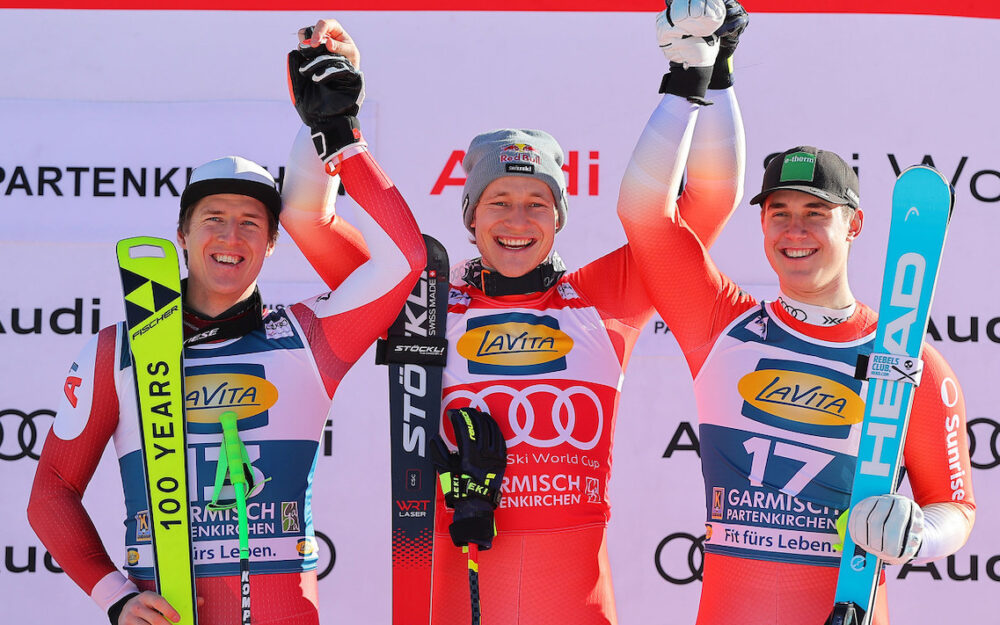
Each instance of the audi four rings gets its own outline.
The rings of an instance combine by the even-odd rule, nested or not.
[[[55,412],[51,410],[41,409],[28,413],[13,409],[0,410],[0,460],[14,461],[27,457],[35,460],[39,459],[40,446],[45,437],[43,431],[40,436],[39,427],[34,420],[39,417],[55,418]]]
[[[507,412],[507,418],[513,437],[507,440],[508,450],[522,442],[540,448],[555,447],[565,442],[582,451],[593,449],[597,444],[603,432],[604,417],[600,399],[594,391],[586,387],[577,385],[564,389],[548,384],[535,384],[521,390],[502,385],[492,385],[477,391],[461,389],[450,392],[443,399],[443,406],[450,407],[455,400],[467,400],[472,407],[490,413],[498,422],[501,416],[490,410],[490,398],[496,396],[509,396],[511,400]],[[554,396],[554,402],[549,416],[557,434],[554,438],[544,439],[533,437],[532,432],[537,421],[532,399],[536,395]],[[592,407],[596,412],[597,422],[594,435],[588,440],[580,440],[575,437],[577,402],[581,409]],[[449,444],[454,445],[454,441],[448,440]],[[561,419],[565,415],[566,423]]]

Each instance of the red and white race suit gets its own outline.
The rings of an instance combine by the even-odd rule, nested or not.
[[[449,356],[443,383],[443,409],[471,406],[491,413],[506,437],[509,458],[502,486],[503,499],[495,517],[497,532],[492,549],[479,553],[483,625],[609,624],[617,622],[606,542],[610,507],[607,489],[612,465],[612,447],[619,395],[631,351],[652,310],[631,247],[627,245],[568,274],[545,292],[492,297],[463,282],[464,266],[453,270],[448,319]],[[434,550],[433,622],[443,625],[470,621],[466,558],[451,542],[447,529],[452,517],[439,492]],[[691,228],[709,246],[735,206],[742,166],[732,145],[717,150],[718,166],[727,173],[714,180],[689,178],[689,191],[700,195],[704,209],[692,220]],[[444,438],[453,444],[449,421],[442,419]]]
[[[348,192],[365,210],[352,225],[335,216],[332,205],[338,182],[325,173],[306,132],[299,135],[285,182],[281,222],[332,291],[265,315],[261,328],[236,338],[184,348],[190,494],[197,594],[206,600],[198,615],[201,625],[229,625],[241,622],[236,515],[208,511],[222,436],[219,424],[198,419],[199,409],[216,402],[253,402],[265,408],[240,419],[238,426],[259,485],[248,497],[250,536],[253,623],[293,625],[318,623],[316,576],[317,548],[312,525],[310,493],[318,447],[331,400],[345,373],[395,318],[425,262],[423,239],[401,195],[364,148],[343,161],[340,175]],[[67,377],[63,401],[40,458],[28,512],[33,528],[67,574],[105,610],[129,593],[154,587],[148,508],[143,474],[132,368],[122,324],[103,329],[81,352]],[[121,469],[126,501],[125,535],[128,579],[117,571],[80,500],[105,448],[112,437]]]
[[[699,417],[699,437],[706,496],[706,537],[702,595],[697,624],[793,625],[824,622],[832,609],[840,556],[832,547],[838,540],[835,521],[849,504],[867,383],[853,378],[858,355],[871,353],[878,316],[860,302],[845,320],[829,310],[826,326],[805,322],[790,303],[759,302],[719,271],[699,240],[673,209],[683,164],[689,176],[713,176],[712,147],[726,137],[743,142],[735,96],[730,89],[713,97],[715,104],[702,110],[680,98],[666,96],[653,114],[633,154],[621,189],[619,213],[654,304],[681,346],[692,373]],[[920,558],[942,557],[959,549],[969,534],[975,509],[966,436],[964,398],[954,373],[937,351],[925,344],[923,380],[916,391],[903,455],[913,496],[937,531],[926,532]],[[675,204],[685,217],[698,210],[699,197],[684,191]],[[884,587],[879,590],[874,625],[888,623]]]

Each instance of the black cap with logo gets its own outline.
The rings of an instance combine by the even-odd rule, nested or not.
[[[771,192],[783,189],[801,191],[839,205],[844,205],[854,208],[859,208],[859,184],[857,175],[851,167],[837,154],[810,146],[797,146],[773,157],[765,169],[761,192],[750,200],[750,204],[761,204]]]

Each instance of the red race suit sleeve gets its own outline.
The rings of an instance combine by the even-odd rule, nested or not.
[[[105,611],[121,597],[137,590],[114,566],[82,502],[83,494],[118,423],[119,407],[116,385],[118,342],[116,325],[104,329],[89,342],[72,365],[65,381],[63,397],[52,429],[45,442],[38,464],[27,510],[29,522],[44,545],[68,576]]]
[[[917,559],[925,561],[946,556],[958,550],[966,541],[974,523],[976,508],[972,484],[964,397],[956,376],[940,353],[925,343],[923,350],[924,371],[920,384],[915,391],[904,449],[904,462],[914,499],[925,511],[925,538]]]
[[[345,151],[339,173],[347,192],[363,210],[356,212],[351,226],[335,213],[333,200],[336,196],[337,176],[330,176],[316,154],[307,129],[303,127],[295,141],[286,174],[281,222],[331,291],[292,306],[292,312],[303,327],[328,393],[331,397],[346,372],[395,319],[426,261],[425,247],[418,226],[401,194],[363,145]]]
[[[686,235],[704,250],[713,244],[742,197],[743,161],[742,127],[737,106],[731,90],[725,92],[725,111],[718,115],[722,123],[704,123],[694,130],[695,146],[688,145],[688,173],[684,194],[675,211],[678,221],[687,227]],[[653,295],[653,304],[657,301],[655,290],[665,286],[647,279],[652,261],[640,261],[634,251],[631,234],[629,244],[596,260],[574,273],[571,280],[602,314],[614,341],[615,335],[612,319],[640,330],[650,317],[650,302],[644,284]],[[620,192],[631,194],[627,200],[619,196],[619,206],[641,199],[641,186],[651,181],[629,180],[630,175],[644,177],[634,154],[631,162],[637,165],[627,170]],[[670,254],[668,248],[653,250],[656,244],[648,245],[640,240],[641,256]],[[668,167],[661,173],[673,173]]]
[[[651,116],[635,148],[622,181],[617,208],[640,273],[654,305],[684,351],[693,374],[697,374],[719,332],[738,314],[757,302],[717,269],[705,248],[711,244],[742,197],[745,150],[741,117],[732,88],[713,93],[714,106],[702,107],[675,96],[665,95]],[[685,190],[677,196],[683,180]]]

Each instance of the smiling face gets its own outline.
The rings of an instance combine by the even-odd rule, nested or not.
[[[507,277],[518,277],[526,274],[543,262],[552,250],[558,220],[553,193],[547,184],[539,179],[521,176],[506,176],[493,181],[485,188],[475,209],[472,226],[475,230],[476,244],[482,256],[484,265],[497,271]]]
[[[232,194],[217,194],[205,197],[189,209],[190,215],[186,222],[186,227],[178,231],[178,242],[187,253],[189,276],[185,304],[205,315],[215,317],[253,293],[264,259],[273,252],[273,242],[270,236],[267,210],[263,203],[247,196]]]
[[[807,193],[791,190],[781,190],[771,193],[764,202],[761,215],[765,253],[772,267],[777,274],[782,291],[790,297],[802,302],[833,308],[847,307],[854,301],[848,285],[847,266],[850,244],[860,233],[863,222],[863,211],[833,204]]]

